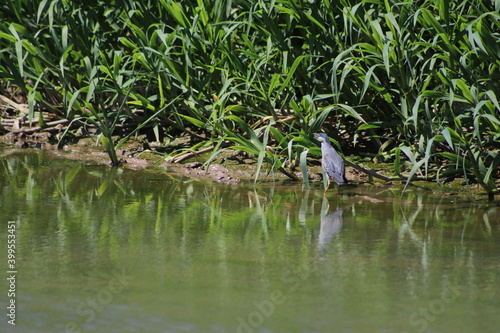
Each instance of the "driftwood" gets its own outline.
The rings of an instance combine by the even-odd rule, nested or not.
[[[387,182],[389,181],[393,181],[402,180],[401,178],[390,178],[379,174],[372,170],[368,169],[366,169],[356,164],[345,159],[344,158],[345,164],[346,164],[364,173],[383,180]]]
[[[399,178],[392,178],[381,175],[374,171],[369,169],[364,168],[356,164],[345,159],[344,158],[345,164],[346,164],[366,174],[385,181],[387,182],[394,181],[405,181],[409,179],[409,178],[401,174],[398,174]],[[413,176],[412,179],[413,181],[418,180],[422,180],[424,181],[429,179]]]
[[[185,160],[199,155],[203,153],[208,152],[214,149],[216,147],[212,146],[211,147],[205,148],[198,151],[190,152],[182,155],[173,159],[172,162],[177,163],[179,163]]]
[[[40,131],[48,131],[52,129],[56,129],[56,127],[60,125],[64,125],[70,122],[71,121],[66,119],[64,120],[60,120],[46,123],[46,126],[40,126],[29,128],[23,128],[10,131],[10,132],[15,133],[20,133],[31,134]]]
[[[21,104],[19,104],[6,97],[2,95],[0,95],[0,100],[7,105],[8,105],[12,108],[19,111],[19,112],[27,114],[29,112],[27,107]]]

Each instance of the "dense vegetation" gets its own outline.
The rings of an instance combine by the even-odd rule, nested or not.
[[[38,111],[47,110],[69,120],[82,119],[100,129],[101,139],[113,162],[117,163],[115,151],[129,136],[117,142],[112,137],[116,124],[133,123],[131,135],[145,126],[151,127],[159,140],[164,135],[175,137],[188,134],[197,140],[193,150],[212,145],[214,157],[231,142],[232,148],[255,154],[257,158],[257,176],[264,162],[285,173],[285,162],[300,164],[304,174],[307,154],[320,154],[311,134],[323,130],[339,141],[341,148],[356,146],[360,140],[371,140],[377,154],[393,162],[396,175],[407,169],[410,178],[417,174],[439,180],[455,171],[479,183],[491,197],[496,191],[495,177],[498,173],[500,125],[500,27],[499,2],[483,0],[463,1],[438,0],[434,1],[303,1],[297,0],[265,1],[180,1],[116,0],[112,1],[14,0],[0,4],[0,88],[3,95],[23,94],[27,100],[30,118]]]

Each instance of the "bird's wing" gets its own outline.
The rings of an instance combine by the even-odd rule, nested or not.
[[[345,169],[344,162],[342,157],[336,153],[335,155],[327,154],[323,155],[323,167],[328,176],[335,179],[339,183],[344,183],[346,178],[345,177]]]

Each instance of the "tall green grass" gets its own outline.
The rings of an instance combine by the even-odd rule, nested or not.
[[[164,132],[173,137],[189,134],[214,145],[214,154],[219,153],[223,142],[231,142],[236,149],[254,154],[258,162],[256,180],[265,164],[268,171],[279,170],[292,176],[286,166],[299,166],[307,176],[306,156],[320,154],[311,134],[322,129],[339,141],[338,130],[355,123],[349,142],[341,142],[344,148],[354,145],[361,136],[369,136],[380,152],[393,158],[395,170],[403,171],[402,160],[410,162],[409,178],[416,174],[440,179],[451,170],[459,170],[468,179],[476,181],[491,196],[497,191],[494,177],[499,164],[499,144],[500,26],[499,3],[488,1],[347,1],[234,1],[101,1],[86,3],[51,0],[38,1],[16,0],[0,5],[1,91],[14,87],[26,94],[31,118],[37,110],[50,110],[65,118],[83,117],[96,124],[104,133],[113,134],[116,121],[152,125],[157,136]]]

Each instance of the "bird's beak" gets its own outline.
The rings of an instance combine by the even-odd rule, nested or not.
[[[317,133],[312,134],[316,137],[317,137],[321,136]]]

